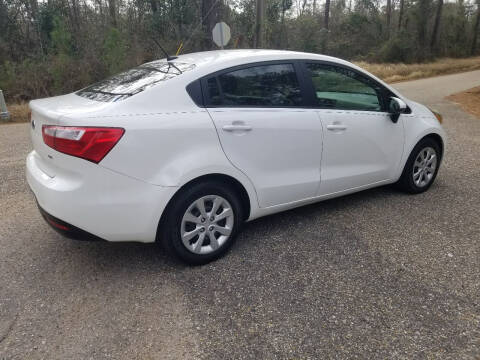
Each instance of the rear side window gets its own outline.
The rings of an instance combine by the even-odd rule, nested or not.
[[[325,64],[313,63],[306,65],[309,71],[313,82],[317,105],[323,108],[329,108],[350,110],[381,111],[382,108],[380,95],[381,89],[372,81],[351,70],[341,67]]]
[[[272,64],[266,65],[254,66],[225,73],[207,80],[207,88],[209,100],[209,105],[214,106],[257,107],[285,107],[300,106],[302,103],[302,97],[299,84],[293,64]]]
[[[125,99],[143,91],[161,82],[166,81],[194,68],[194,64],[181,63],[175,62],[168,62],[157,60],[137,67],[116,75],[87,87],[77,92],[77,95],[93,100],[108,102],[113,102]]]
[[[218,84],[218,81],[216,77],[208,79],[207,84],[208,91],[211,105],[218,105],[222,104],[222,100]]]

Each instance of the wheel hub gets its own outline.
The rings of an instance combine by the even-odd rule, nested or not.
[[[413,167],[413,180],[416,186],[420,187],[424,187],[428,185],[432,180],[437,166],[437,158],[436,151],[431,147],[426,147],[420,151],[415,160]]]
[[[182,219],[180,232],[183,244],[189,251],[199,254],[207,254],[212,252],[223,246],[230,236],[233,228],[234,220],[234,215],[233,210],[229,202],[221,196],[215,195],[208,195],[195,200],[187,209]]]

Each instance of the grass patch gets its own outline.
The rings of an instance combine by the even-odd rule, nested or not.
[[[400,63],[394,64],[383,63],[374,64],[376,63],[357,62],[356,65],[360,66],[388,83],[393,83],[403,81],[412,80],[448,74],[471,71],[480,69],[480,57],[470,57],[472,58],[454,59],[450,58],[440,59],[431,63],[411,64],[404,64]]]
[[[28,106],[28,103],[19,103],[17,104],[8,104],[7,107],[8,111],[10,114],[10,118],[7,122],[11,123],[12,122],[28,122],[29,120],[29,114],[30,110]]]
[[[472,114],[478,118],[480,118],[480,87],[476,87],[466,91],[454,94],[447,97],[447,99],[459,105],[466,111]]]

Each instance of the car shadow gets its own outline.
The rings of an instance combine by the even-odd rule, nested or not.
[[[275,227],[280,232],[287,225],[285,220],[289,218],[289,225],[293,221],[311,219],[334,212],[340,211],[366,201],[374,205],[377,200],[383,201],[408,196],[389,186],[365,190],[360,192],[303,206],[282,212],[270,215],[245,223],[239,235],[240,239],[230,252],[235,251],[241,241],[242,247],[257,243],[255,236],[258,232],[262,237],[266,235],[271,227]],[[115,260],[122,264],[137,263],[139,258],[143,264],[161,266],[161,270],[183,269],[191,267],[168,255],[160,244],[134,242],[80,241],[66,239],[59,235],[59,241],[71,242],[70,246],[74,246],[77,251],[85,252],[85,256],[94,256],[99,261],[111,262]]]

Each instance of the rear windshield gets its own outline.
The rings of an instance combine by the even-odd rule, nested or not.
[[[141,92],[155,85],[160,82],[168,80],[194,68],[194,64],[166,62],[161,60],[147,63],[91,85],[77,92],[76,94],[89,99],[98,101],[111,102],[122,100]]]

